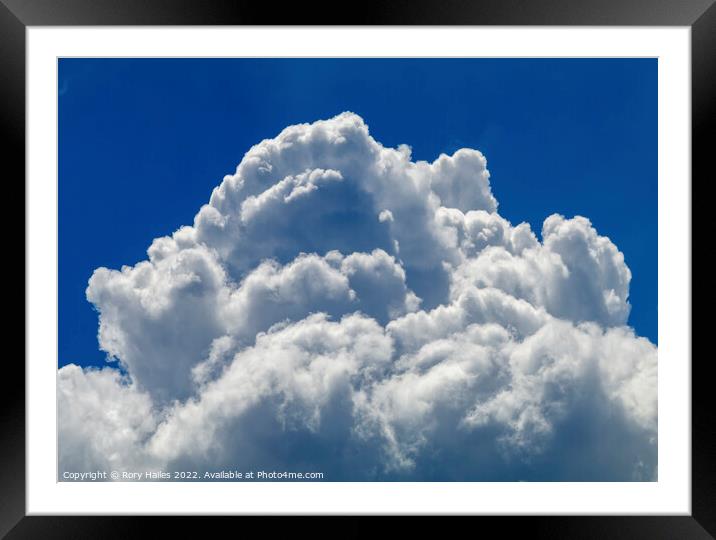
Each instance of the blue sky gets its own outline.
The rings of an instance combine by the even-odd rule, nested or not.
[[[331,117],[347,109],[357,113],[369,124],[372,135],[386,146],[411,145],[414,159],[430,160],[465,146],[485,153],[500,214],[515,224],[526,220],[537,233],[549,214],[584,215],[622,251],[632,272],[630,325],[653,342],[657,342],[657,62],[652,59],[425,59],[280,60],[60,59],[59,74],[59,364],[102,365],[105,356],[97,346],[97,314],[84,297],[88,279],[97,266],[116,268],[143,260],[150,242],[188,223],[226,173],[231,174],[247,150],[262,139],[272,137],[288,125]]]

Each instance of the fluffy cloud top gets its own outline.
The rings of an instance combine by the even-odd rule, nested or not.
[[[498,214],[484,155],[467,148],[429,163],[411,160],[410,147],[386,148],[372,138],[360,116],[344,113],[329,120],[293,126],[249,149],[233,175],[227,175],[189,225],[151,243],[146,261],[116,270],[98,268],[89,281],[87,297],[100,313],[99,343],[122,368],[84,369],[71,365],[59,369],[60,469],[174,469],[213,470],[220,467],[323,471],[328,480],[648,480],[656,478],[656,347],[627,327],[630,272],[620,251],[585,218],[554,215],[545,220],[540,241],[525,222],[514,226]]]

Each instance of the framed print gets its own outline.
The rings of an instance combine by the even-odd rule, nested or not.
[[[692,354],[692,184],[705,173],[714,113],[716,9],[708,2],[508,2],[499,4],[380,3],[343,22],[330,7],[292,8],[272,14],[260,6],[191,3],[3,2],[3,116],[7,129],[6,160],[25,181],[25,365],[11,364],[3,415],[2,530],[9,537],[127,537],[147,527],[140,516],[428,515],[499,516],[499,527],[546,536],[707,538],[715,532],[712,406],[704,362]]]

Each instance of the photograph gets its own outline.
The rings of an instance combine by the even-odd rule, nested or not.
[[[57,57],[57,482],[658,482],[659,57],[80,57]]]
[[[0,538],[141,538],[155,526],[180,537],[203,535],[214,524],[240,529],[249,517],[268,527],[316,534],[313,517],[343,518],[345,537],[369,536],[374,517],[468,517],[507,536],[545,538],[630,538],[707,540],[716,534],[713,426],[708,355],[697,354],[693,339],[708,318],[695,317],[694,233],[708,228],[693,187],[708,183],[716,107],[716,0],[606,0],[562,0],[378,3],[338,22],[335,6],[272,6],[247,2],[178,2],[0,0],[0,56],[5,177],[24,202],[24,362],[7,361],[8,389],[1,394]]]

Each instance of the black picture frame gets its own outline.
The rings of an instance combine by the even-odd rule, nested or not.
[[[692,185],[708,182],[712,149],[708,135],[716,132],[716,8],[713,0],[515,0],[489,1],[447,0],[388,0],[347,4],[335,2],[283,3],[279,10],[274,3],[222,0],[0,0],[0,114],[3,136],[2,157],[6,187],[12,186],[17,197],[5,197],[9,207],[18,206],[20,196],[24,202],[25,150],[25,31],[27,26],[131,25],[251,25],[316,24],[343,25],[550,25],[687,26],[691,28],[692,64]],[[552,538],[708,538],[716,536],[716,448],[712,412],[716,405],[707,372],[711,356],[692,357],[692,516],[577,517],[557,516],[479,518],[481,530],[497,528],[503,534],[528,534]],[[8,354],[4,361],[5,389],[0,394],[0,427],[2,435],[0,470],[0,538],[132,538],[148,532],[150,526],[160,525],[168,535],[173,528],[185,536],[206,531],[207,520],[227,520],[222,518],[112,517],[26,517],[25,512],[25,406],[25,367],[16,355]],[[352,518],[349,525],[342,523],[319,528],[310,519],[289,520],[292,531],[313,534],[341,530],[341,536],[356,536],[371,527],[371,518]],[[709,230],[708,217],[692,209],[692,231]],[[8,238],[14,259],[25,253],[25,238]],[[692,321],[694,330],[708,323],[708,317]],[[20,328],[6,336],[19,335]]]

